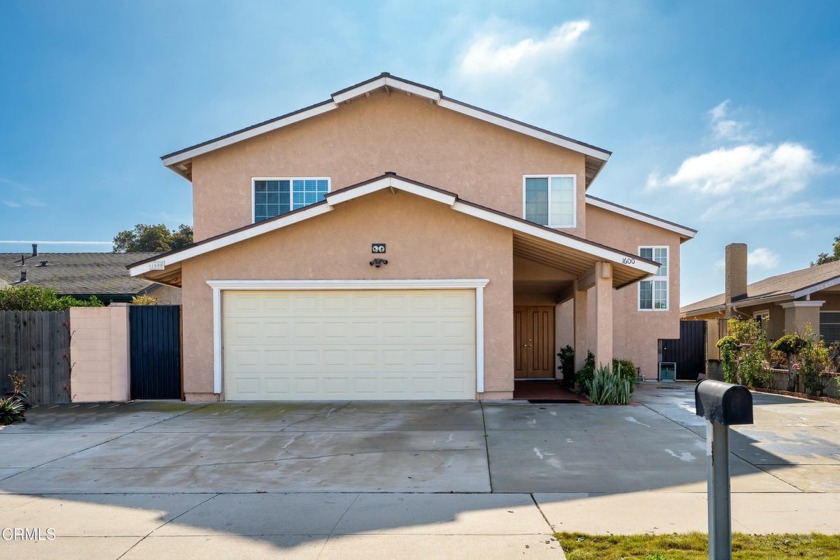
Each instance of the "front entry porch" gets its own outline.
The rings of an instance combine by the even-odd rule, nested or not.
[[[537,404],[541,403],[552,404],[573,404],[577,403],[586,404],[590,404],[586,398],[565,388],[560,380],[552,380],[523,379],[514,381],[514,391],[513,400],[525,401]]]

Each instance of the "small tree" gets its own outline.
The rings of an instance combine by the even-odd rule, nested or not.
[[[795,356],[809,343],[797,334],[787,334],[778,339],[772,346],[772,349],[782,352],[787,356],[789,378],[788,383],[788,391],[796,391],[798,379],[798,368],[794,367]]]
[[[732,383],[739,383],[749,386],[762,387],[769,386],[772,380],[772,376],[766,365],[768,354],[768,346],[766,334],[758,322],[750,319],[743,320],[735,319],[729,319],[728,324],[729,335],[719,340],[717,345],[721,352],[722,364],[726,381]]]
[[[820,253],[817,258],[816,263],[812,262],[811,266],[824,264],[840,260],[840,236],[834,237],[834,242],[832,246],[832,254],[824,253]]]
[[[813,330],[810,324],[806,324],[802,337],[807,342],[799,352],[799,363],[805,391],[811,395],[822,396],[834,377],[827,371],[830,363],[829,351],[824,342]]]

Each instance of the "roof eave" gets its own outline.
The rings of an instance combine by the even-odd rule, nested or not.
[[[592,183],[611,155],[609,151],[478,107],[444,96],[440,90],[385,73],[332,94],[331,99],[206,141],[162,156],[161,160],[165,166],[186,179],[191,180],[191,163],[193,158],[319,115],[336,109],[344,103],[382,88],[393,88],[409,94],[427,99],[444,108],[575,151],[600,162],[592,177],[587,177],[587,187]]]
[[[511,229],[522,234],[554,243],[571,251],[591,255],[594,260],[609,262],[620,270],[622,280],[614,279],[615,287],[621,287],[654,274],[658,271],[659,264],[650,260],[543,226],[466,201],[460,200],[456,194],[392,174],[387,174],[376,178],[329,193],[323,201],[277,217],[241,228],[194,244],[185,248],[134,263],[129,269],[131,276],[142,276],[152,281],[175,269],[171,268],[186,260],[286,227],[331,211],[335,205],[387,188],[394,188],[444,204],[455,210]]]
[[[694,238],[697,233],[697,230],[648,214],[599,198],[586,194],[586,203],[596,207],[646,223],[678,234],[683,242]]]

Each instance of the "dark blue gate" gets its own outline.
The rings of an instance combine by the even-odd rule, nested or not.
[[[131,399],[181,399],[181,351],[180,318],[181,307],[177,305],[153,305],[151,306],[131,306],[129,312],[131,379]]]
[[[680,339],[661,339],[662,362],[676,362],[676,379],[696,380],[699,374],[705,371],[706,321],[687,321],[680,321]]]

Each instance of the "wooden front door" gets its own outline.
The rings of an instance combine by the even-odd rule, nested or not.
[[[555,308],[551,306],[514,306],[514,317],[515,378],[555,378]]]

